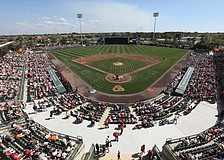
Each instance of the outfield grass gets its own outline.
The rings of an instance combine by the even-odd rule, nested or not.
[[[109,45],[107,46],[100,46],[77,48],[72,48],[52,51],[53,54],[79,76],[86,82],[97,90],[108,93],[115,94],[130,94],[140,92],[146,89],[154,82],[165,72],[181,58],[188,50],[185,50],[173,48],[167,48],[146,46],[126,45]],[[117,84],[106,81],[105,77],[106,75],[102,73],[72,61],[73,59],[92,55],[103,54],[115,54],[113,53],[130,54],[138,54],[151,57],[160,58],[166,59],[160,63],[156,65],[146,69],[138,72],[131,75],[132,76],[132,80],[126,83],[118,84],[125,88],[125,92],[113,92],[112,88]],[[126,70],[122,73],[127,72]],[[140,62],[143,63],[145,62]]]
[[[94,67],[105,71],[111,73],[127,73],[143,67],[148,65],[147,64],[146,62],[145,62],[129,59],[121,57],[113,57],[115,58],[110,58],[93,62],[90,65]],[[118,66],[114,65],[115,62],[120,62],[124,64],[120,66]]]

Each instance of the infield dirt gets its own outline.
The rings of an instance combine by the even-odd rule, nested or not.
[[[140,55],[134,54],[104,54],[100,55],[100,54],[98,55],[89,56],[85,57],[81,57],[73,60],[75,62],[82,64],[90,64],[92,62],[101,60],[111,58],[117,57],[121,57],[131,59],[145,62],[149,64],[153,64],[158,63],[162,61],[161,59],[147,56]]]

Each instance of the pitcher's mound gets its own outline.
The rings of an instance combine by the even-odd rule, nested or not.
[[[121,75],[117,76],[116,74],[109,74],[105,77],[107,81],[114,83],[125,83],[131,80],[132,78],[130,75],[126,74]]]

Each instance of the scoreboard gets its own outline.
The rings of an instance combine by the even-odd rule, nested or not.
[[[129,38],[105,38],[105,44],[129,44]]]

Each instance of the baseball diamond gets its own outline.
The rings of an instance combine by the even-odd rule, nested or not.
[[[74,48],[55,50],[52,51],[53,55],[56,57],[82,79],[90,86],[92,86],[99,92],[116,95],[121,95],[134,94],[139,93],[146,90],[160,77],[183,56],[187,53],[187,50],[178,49],[174,48],[164,48],[144,46],[128,45],[107,45],[103,46],[95,46],[78,48]],[[121,92],[114,92],[113,87],[120,84],[125,90]],[[119,78],[112,78],[117,76]]]

